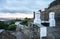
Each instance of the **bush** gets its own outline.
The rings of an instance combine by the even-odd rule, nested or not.
[[[9,24],[2,21],[0,21],[0,29],[11,30],[16,30],[16,25],[13,24],[16,22],[13,21],[9,22]]]
[[[27,21],[24,21],[19,24],[26,25],[27,27],[28,23]]]
[[[16,30],[16,25],[13,24],[8,26],[8,30],[14,30],[12,31]]]
[[[15,24],[15,21],[11,20],[8,24],[8,25]]]
[[[2,21],[0,21],[0,29],[7,29],[8,25],[9,24],[7,24]]]
[[[26,19],[19,24],[21,24],[27,26],[28,26],[28,21],[31,19],[29,18],[24,18]]]

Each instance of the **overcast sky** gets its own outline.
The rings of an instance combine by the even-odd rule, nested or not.
[[[42,9],[42,10],[47,7],[48,7],[48,5],[54,0],[0,0],[0,12],[18,12],[22,13],[20,12],[24,13],[29,12],[29,13],[35,11],[40,10],[38,9]]]

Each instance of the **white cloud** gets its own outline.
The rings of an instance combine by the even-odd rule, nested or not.
[[[26,14],[22,13],[24,14],[20,13],[12,13],[14,14],[10,13],[5,13],[7,14],[3,13],[0,13],[0,18],[10,18],[8,19],[13,18],[11,19],[18,18],[27,18],[25,17],[29,18],[33,18],[33,14]]]

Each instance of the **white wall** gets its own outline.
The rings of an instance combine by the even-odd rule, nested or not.
[[[55,13],[54,12],[50,12],[49,15],[49,21],[50,25],[48,26],[52,27],[55,26]]]
[[[40,37],[46,37],[47,35],[47,27],[41,27],[40,30]]]
[[[40,13],[41,12],[36,12],[35,15],[34,23],[37,24],[41,24]]]

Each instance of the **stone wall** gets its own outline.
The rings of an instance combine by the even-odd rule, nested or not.
[[[46,10],[45,11],[44,18],[47,20],[49,20],[49,13],[51,12],[55,12],[55,17],[56,23],[56,27],[60,27],[60,5],[55,5],[57,6],[54,6]]]
[[[8,31],[4,31],[0,33],[0,39],[16,39],[16,37],[9,32]]]
[[[60,28],[52,27],[48,27],[47,30],[47,38],[50,39],[60,39]]]

